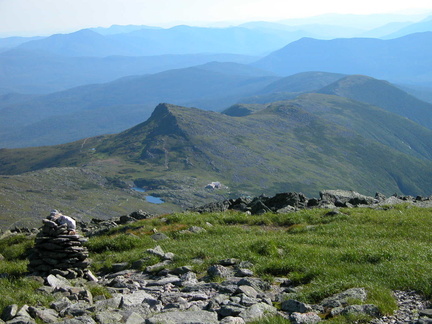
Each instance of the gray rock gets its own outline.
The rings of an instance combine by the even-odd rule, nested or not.
[[[365,301],[367,297],[366,289],[362,288],[352,288],[343,292],[324,299],[320,304],[324,307],[333,308],[347,305],[349,300],[354,300]]]
[[[196,274],[193,272],[189,272],[182,274],[180,277],[181,281],[181,285],[184,286],[190,285],[194,285],[198,284],[198,280]]]
[[[245,294],[245,295],[250,297],[255,298],[257,297],[258,293],[253,287],[244,285],[240,285],[242,286],[239,286],[236,292],[236,293],[241,294]]]
[[[341,306],[337,306],[339,307],[332,308],[330,312],[330,316],[333,317],[340,315],[344,309],[345,308]]]
[[[375,198],[367,196],[362,195],[354,191],[340,190],[325,190],[320,192],[321,200],[325,200],[335,204],[336,206],[341,207],[347,207],[343,204],[349,203],[355,206],[360,205],[368,205],[372,204],[376,202]]]
[[[43,308],[29,307],[28,311],[31,316],[35,319],[39,319],[40,320],[44,323],[54,323],[58,321],[58,314],[55,310]]]
[[[196,234],[203,233],[207,232],[204,228],[196,226],[192,226],[187,230],[189,231]]]
[[[420,316],[424,316],[432,318],[432,309],[423,309],[425,310],[420,310],[419,313]]]
[[[8,324],[37,324],[35,320],[34,321],[31,317],[23,316],[17,316],[12,319],[6,322]]]
[[[245,285],[253,287],[253,288],[259,292],[262,291],[269,290],[271,287],[271,285],[267,282],[259,278],[251,278],[247,277],[240,280],[239,279],[238,285]]]
[[[208,275],[213,278],[218,277],[223,278],[227,278],[232,276],[232,271],[229,269],[221,265],[212,265],[214,266],[210,266],[207,271]]]
[[[162,323],[167,324],[200,324],[204,323],[209,324],[215,324],[219,323],[216,312],[202,311],[174,311],[163,313],[158,314],[147,319],[145,324],[158,324]]]
[[[367,305],[351,305],[344,308],[341,313],[342,315],[349,314],[364,314],[368,315],[372,317],[378,317],[382,314],[381,313],[378,307],[374,305],[370,304],[365,304]]]
[[[26,317],[31,318],[31,316],[28,312],[29,306],[27,305],[23,305],[17,312],[16,316],[19,317]]]
[[[258,320],[264,317],[277,314],[277,310],[276,308],[265,303],[258,303],[246,309],[239,314],[239,317],[243,318],[246,322],[248,322]]]
[[[164,286],[168,284],[180,285],[181,283],[181,279],[177,276],[173,275],[169,275],[157,280],[149,281],[147,284],[147,286]]]
[[[163,258],[165,254],[165,253],[162,248],[159,245],[154,248],[152,249],[147,249],[146,252],[153,255]]]
[[[239,264],[240,260],[235,258],[228,258],[226,259],[221,260],[217,263],[224,266],[231,266]]]
[[[70,319],[66,319],[60,322],[57,323],[62,324],[96,324],[92,317],[88,316],[81,316],[74,318]]]
[[[141,290],[139,290],[131,294],[124,294],[122,298],[122,300],[120,304],[120,307],[125,308],[133,306],[138,306],[142,304],[145,300],[155,300],[155,298],[151,295]]]
[[[254,275],[254,272],[252,270],[248,269],[239,268],[236,272],[236,276],[241,277],[250,277]]]
[[[145,266],[150,258],[148,256],[147,258],[143,258],[133,262],[131,266],[131,268],[140,270],[141,269]]]
[[[281,305],[281,309],[289,313],[306,313],[311,312],[312,309],[310,305],[291,299],[285,301],[283,301]]]
[[[411,323],[420,324],[432,324],[432,318],[423,318],[419,319],[416,321]]]
[[[171,260],[165,260],[165,261],[155,264],[151,266],[146,267],[145,271],[150,273],[155,272],[161,271],[163,269],[172,262],[169,261]]]
[[[85,277],[83,277],[89,281],[96,282],[98,282],[98,278],[89,270],[88,269],[85,273]]]
[[[228,305],[224,305],[216,312],[222,317],[233,316],[237,316],[246,309],[245,307],[238,304],[226,304]]]
[[[129,324],[141,324],[145,323],[145,321],[141,315],[137,313],[133,312],[130,314],[125,318],[123,318],[124,322],[124,323]]]
[[[123,318],[123,317],[119,312],[111,311],[105,311],[97,314],[96,314],[95,318],[97,323],[102,324],[116,324],[121,322]]]
[[[58,275],[57,276],[51,275],[49,275],[46,279],[48,285],[54,288],[62,288],[67,289],[72,287],[72,284],[65,278]]]
[[[60,312],[64,311],[66,308],[70,307],[72,303],[67,297],[64,297],[51,303],[50,307],[55,310],[55,311]]]
[[[238,317],[229,316],[224,318],[220,321],[220,324],[243,324],[246,322],[242,319],[244,318]]]
[[[248,261],[242,261],[238,264],[239,268],[244,269],[249,269],[253,268],[254,264]]]
[[[123,270],[126,270],[127,269],[129,264],[127,262],[123,262],[121,263],[116,263],[112,264],[111,268],[112,272],[119,272]]]
[[[248,296],[244,294],[240,294],[240,304],[247,307],[251,306],[259,302],[260,301],[256,298]]]
[[[5,307],[1,315],[1,319],[5,321],[11,320],[11,319],[17,315],[18,309],[18,305],[14,304],[13,304]]]
[[[88,303],[80,302],[76,303],[73,303],[68,307],[60,312],[60,316],[63,317],[69,316],[76,317],[86,316],[91,314],[91,311],[89,310],[90,306]]]
[[[94,310],[97,311],[101,311],[111,309],[116,309],[120,307],[122,301],[122,297],[118,296],[114,296],[113,298],[108,298],[110,299],[96,301],[94,306]]]
[[[170,238],[166,235],[162,233],[156,233],[151,236],[151,237],[153,240],[158,241],[169,239]]]
[[[168,252],[164,254],[163,259],[166,260],[173,260],[175,258],[175,254],[171,252]]]
[[[192,267],[188,266],[183,266],[176,268],[171,271],[173,274],[180,275],[185,274],[189,272],[192,272]]]
[[[292,313],[289,318],[292,324],[312,324],[317,323],[321,321],[321,319],[316,313],[310,312],[308,313]]]

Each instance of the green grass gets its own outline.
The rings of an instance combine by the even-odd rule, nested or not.
[[[149,257],[145,250],[160,245],[165,252],[172,252],[176,255],[172,268],[185,265],[192,266],[199,276],[205,276],[207,267],[225,258],[236,258],[254,263],[253,271],[270,282],[275,277],[286,277],[296,285],[302,285],[302,289],[289,297],[309,303],[316,303],[331,295],[352,287],[365,287],[369,293],[367,303],[376,304],[384,314],[389,314],[397,307],[391,290],[415,290],[430,298],[432,297],[432,257],[430,229],[432,225],[432,210],[401,205],[387,210],[375,210],[367,208],[343,209],[341,214],[326,216],[327,210],[306,210],[289,214],[272,214],[253,216],[235,212],[201,214],[193,213],[178,213],[140,221],[116,228],[107,234],[99,237],[91,237],[87,245],[93,260],[93,271],[109,271],[113,263],[127,262],[131,265],[135,261],[148,258],[143,267],[159,262],[157,257]],[[4,283],[12,291],[28,282],[23,276],[26,262],[23,258],[30,241],[20,237],[0,241],[0,247],[8,247],[7,260],[0,266],[0,272],[13,274],[13,278]],[[2,302],[2,307],[13,302],[19,303],[29,293],[20,297],[12,295],[6,289],[1,292],[6,296]],[[154,228],[165,234],[171,239],[155,242],[150,238]],[[207,231],[196,235],[181,231],[193,225],[204,227]],[[354,319],[345,318],[336,321],[353,323]],[[191,259],[201,259],[203,263],[193,263]],[[271,323],[279,323],[282,319],[274,318]]]

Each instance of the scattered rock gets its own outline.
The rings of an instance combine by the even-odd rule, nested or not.
[[[16,316],[18,311],[18,305],[14,304],[10,305],[5,307],[1,316],[1,319],[5,321],[9,321],[10,320]]]
[[[166,240],[170,238],[166,235],[162,233],[156,233],[152,235],[151,238],[156,241]]]
[[[315,313],[310,312],[308,313],[292,313],[289,317],[290,320],[292,324],[312,324],[317,323],[321,321],[321,318]]]
[[[171,324],[189,324],[198,323],[215,324],[219,323],[216,313],[203,310],[198,311],[175,311],[163,313],[158,314],[146,320],[146,324],[157,324],[162,323]]]
[[[307,313],[312,311],[312,307],[304,303],[292,299],[288,299],[290,300],[283,301],[281,305],[281,309],[289,313]]]

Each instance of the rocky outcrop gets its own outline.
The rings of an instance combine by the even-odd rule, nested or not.
[[[88,236],[102,235],[108,231],[112,228],[134,222],[138,220],[146,219],[154,217],[153,215],[141,210],[133,212],[129,214],[118,217],[114,217],[108,220],[105,220],[94,218],[89,222],[81,222],[77,224],[81,232]]]
[[[35,244],[29,256],[29,260],[28,269],[30,273],[45,277],[51,274],[58,274],[67,278],[73,278],[82,277],[88,274],[88,267],[90,264],[87,248],[82,245],[88,239],[76,234],[70,236],[66,224],[60,226],[55,222],[45,219],[41,230],[37,235],[35,239]]]
[[[319,193],[321,198],[308,198],[301,193],[291,192],[275,194],[275,196],[269,197],[263,195],[255,198],[242,197],[235,199],[229,199],[222,201],[210,203],[190,210],[201,213],[210,212],[221,212],[229,210],[235,210],[245,212],[252,214],[262,214],[268,212],[283,213],[296,211],[307,208],[326,208],[333,209],[341,207],[349,208],[356,207],[367,207],[380,208],[383,206],[388,206],[403,203],[409,203],[418,205],[424,207],[432,207],[432,198],[419,196],[415,197],[409,196],[400,196],[396,194],[387,198],[382,194],[376,193],[374,197],[362,195],[354,191],[340,190],[324,190]]]

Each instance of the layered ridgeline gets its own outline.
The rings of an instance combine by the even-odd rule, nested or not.
[[[9,148],[61,144],[96,135],[117,133],[131,127],[148,118],[156,105],[161,102],[166,102],[218,111],[237,103],[265,103],[293,99],[304,93],[323,93],[336,95],[375,105],[413,120],[427,127],[432,128],[432,104],[421,101],[388,82],[358,75],[348,76],[340,74],[321,72],[306,72],[283,78],[275,77],[261,70],[240,64],[228,63],[210,63],[192,68],[173,70],[146,76],[129,77],[105,84],[84,86],[35,98],[9,95],[0,97],[0,146]]]
[[[213,200],[244,195],[274,194],[278,192],[300,191],[310,197],[317,196],[320,190],[330,188],[348,189],[371,195],[378,191],[388,195],[395,193],[429,196],[432,191],[432,164],[429,149],[432,142],[432,131],[379,108],[336,96],[321,94],[305,94],[295,100],[262,105],[249,115],[238,117],[208,111],[165,104],[159,104],[147,121],[119,134],[88,139],[58,146],[22,149],[0,149],[0,168],[2,175],[0,213],[16,220],[16,213],[29,217],[39,216],[51,206],[62,206],[68,213],[85,217],[99,216],[105,217],[142,208],[157,208],[143,201],[146,194],[157,196],[166,202],[159,207],[166,211],[189,207]],[[205,188],[210,182],[220,182],[222,189],[214,190]],[[134,186],[144,187],[148,192],[140,193],[130,190]]]
[[[277,79],[269,73],[246,65],[231,63],[210,63],[189,68],[171,70],[150,75],[127,77],[108,83],[83,86],[34,98],[25,98],[20,102],[0,101],[0,147],[22,147],[61,144],[87,137],[118,132],[133,126],[139,121],[147,120],[155,106],[161,102],[173,102],[180,105],[193,106],[214,110],[223,109],[237,102],[244,97],[250,96]]]
[[[431,60],[428,54],[431,49],[432,32],[428,31],[409,35],[394,39],[385,40],[370,38],[340,38],[329,40],[324,40],[309,38],[303,38],[289,44],[254,63],[254,66],[283,75],[289,75],[305,71],[323,71],[350,74],[364,74],[398,83],[417,84],[431,84],[430,72]]]

